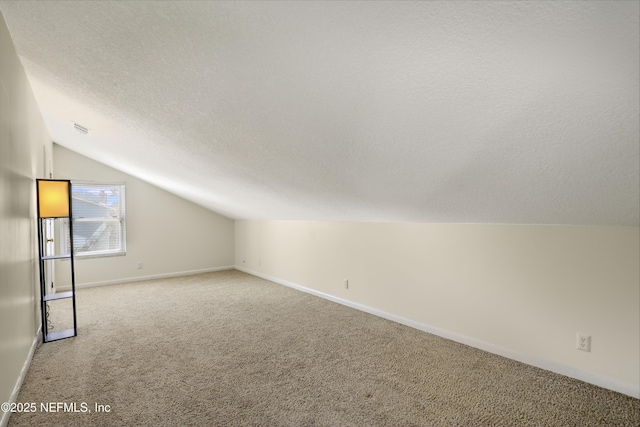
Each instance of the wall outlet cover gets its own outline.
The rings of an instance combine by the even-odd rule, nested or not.
[[[587,352],[590,352],[591,348],[591,336],[586,334],[581,333],[577,333],[577,338],[576,347],[579,351],[580,350]]]

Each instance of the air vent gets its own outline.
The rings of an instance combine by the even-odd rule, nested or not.
[[[76,123],[74,123],[74,129],[80,133],[88,136],[89,134],[90,136],[90,130],[87,128]]]

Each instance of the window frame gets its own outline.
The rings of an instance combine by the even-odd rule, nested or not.
[[[82,222],[100,222],[104,223],[111,222],[120,222],[121,245],[119,249],[115,250],[106,250],[85,252],[74,248],[74,258],[96,258],[122,256],[126,256],[126,184],[123,182],[115,182],[79,181],[71,180],[72,205],[71,218],[74,224],[74,233],[77,229],[75,224]],[[119,216],[103,218],[98,217],[92,218],[77,218],[73,213],[73,192],[74,186],[95,187],[103,187],[108,188],[119,187],[120,209]],[[63,251],[68,251],[68,246],[69,242],[60,240],[60,244]],[[68,228],[68,223],[62,225]],[[73,240],[73,236],[70,238]]]

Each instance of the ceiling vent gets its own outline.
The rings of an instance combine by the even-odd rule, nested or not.
[[[81,134],[89,136],[91,131],[87,128],[76,123],[74,123],[74,129]]]

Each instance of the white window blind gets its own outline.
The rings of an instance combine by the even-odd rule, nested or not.
[[[125,185],[121,183],[94,183],[72,182],[72,201],[73,235],[74,252],[76,256],[103,256],[124,255],[126,251],[125,202]],[[61,242],[63,253],[68,253],[70,249],[70,243],[68,238]],[[68,221],[63,221],[63,227],[68,227]],[[69,235],[63,232],[62,236]]]

